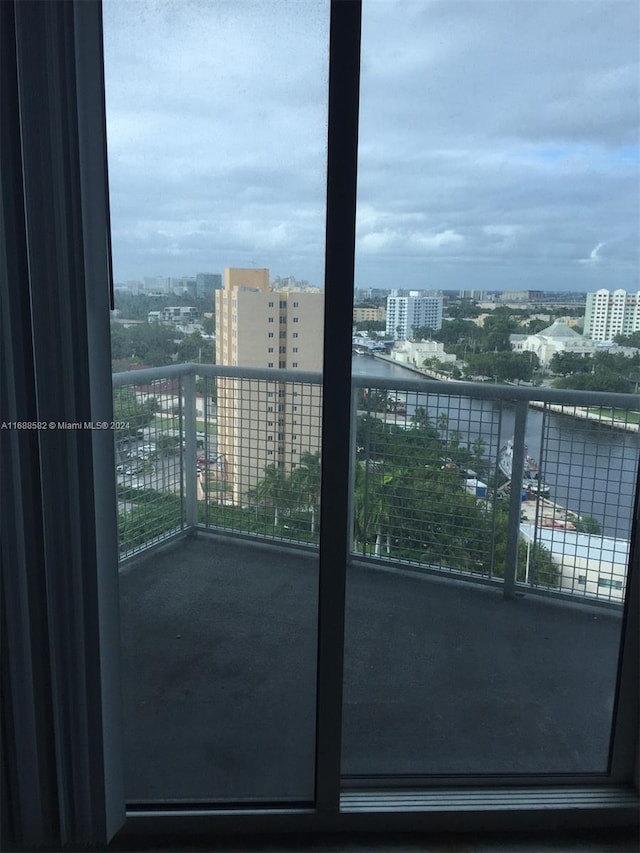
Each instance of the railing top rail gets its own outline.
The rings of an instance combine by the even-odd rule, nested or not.
[[[401,391],[412,391],[449,396],[513,402],[522,401],[536,401],[565,406],[599,406],[640,411],[640,396],[632,394],[570,390],[541,387],[499,385],[440,380],[417,376],[402,378],[353,374],[352,382],[353,388],[391,389]],[[161,380],[196,374],[203,377],[225,377],[322,385],[322,373],[318,372],[280,369],[239,367],[189,363],[124,372],[113,375],[113,387],[120,387],[131,384],[142,385]]]
[[[178,379],[184,376],[193,374],[195,365],[191,364],[173,364],[171,365],[134,370],[112,374],[112,384],[114,388],[118,388],[128,385],[147,385],[155,381],[160,381],[168,379]]]
[[[569,406],[600,406],[640,411],[640,395],[606,392],[583,391],[542,387],[518,386],[439,380],[417,377],[413,379],[395,379],[395,378],[354,375],[352,381],[353,387],[359,387],[383,389],[388,388],[403,391],[419,391],[425,393],[478,399],[501,400],[512,402],[523,401],[536,401]]]
[[[150,368],[113,374],[113,387],[120,387],[133,384],[138,385],[146,385],[152,382],[178,378],[189,375],[197,375],[201,377],[218,377],[263,380],[274,382],[290,382],[322,385],[322,372],[317,372],[268,368],[257,368],[189,363]]]

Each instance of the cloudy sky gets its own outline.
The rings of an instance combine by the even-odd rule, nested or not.
[[[594,290],[600,287],[640,289],[639,8],[636,0],[364,0],[363,24],[356,287]],[[108,132],[115,280],[221,271],[226,266],[268,266],[273,274],[323,284],[325,172],[328,53],[328,1],[317,0],[104,0]]]

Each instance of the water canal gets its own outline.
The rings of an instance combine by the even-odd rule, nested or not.
[[[529,408],[526,433],[528,452],[540,461],[544,479],[551,489],[551,500],[580,514],[594,516],[600,524],[604,535],[627,539],[629,535],[640,449],[640,439],[637,433],[627,432],[591,422]],[[411,392],[407,398],[407,416],[411,416],[417,406],[425,406],[435,426],[443,415],[447,417],[449,431],[459,430],[463,446],[480,437],[485,445],[487,454],[493,459],[506,440],[513,437],[515,410],[511,404],[457,397],[446,398],[441,395],[415,395]],[[353,359],[354,375],[378,377],[390,380],[418,376],[399,365],[356,355]]]

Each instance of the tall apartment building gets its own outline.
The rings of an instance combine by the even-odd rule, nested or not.
[[[601,289],[596,292],[588,293],[586,303],[584,330],[584,336],[596,341],[610,341],[618,334],[627,335],[640,330],[640,291],[630,294],[620,288],[612,292],[606,289]]]
[[[170,279],[165,276],[156,276],[154,277],[144,277],[144,288],[147,293],[170,293]]]
[[[179,277],[169,277],[169,291],[177,295],[183,293],[195,297],[197,286],[196,278],[191,276],[183,276]]]
[[[222,287],[222,277],[220,274],[206,273],[196,273],[196,297],[201,298],[206,298],[213,297],[214,292]]]
[[[273,381],[238,378],[218,379],[217,404],[218,451],[224,456],[227,493],[235,503],[246,502],[251,492],[263,477],[266,465],[274,465],[288,472],[298,463],[303,453],[319,451],[321,430],[321,387],[281,381],[274,377]],[[226,268],[224,274],[224,288],[216,292],[216,363],[251,368],[269,368],[285,370],[322,371],[323,294],[291,291],[280,292],[269,289],[269,270]]]
[[[399,296],[396,291],[392,291],[391,295],[387,297],[386,328],[386,335],[397,340],[403,340],[413,337],[413,328],[426,327],[436,331],[442,327],[443,301],[443,296],[416,295],[415,291],[408,296]]]
[[[486,298],[486,290],[470,289],[460,289],[458,295],[459,299],[469,299],[479,301],[484,301]]]

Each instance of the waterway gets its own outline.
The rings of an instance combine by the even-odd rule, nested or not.
[[[526,432],[528,453],[540,461],[544,480],[551,489],[551,500],[580,514],[593,516],[599,521],[604,535],[625,538],[629,537],[635,487],[640,455],[640,438],[638,434],[615,430],[593,423],[529,408]],[[485,454],[495,460],[499,448],[513,435],[515,414],[514,407],[504,403],[410,393],[407,397],[407,417],[411,416],[417,406],[425,406],[435,426],[443,414],[447,417],[449,432],[460,431],[462,445],[481,438],[486,448]],[[367,357],[355,356],[353,360],[353,373],[359,376],[405,379],[417,375],[398,365]]]

